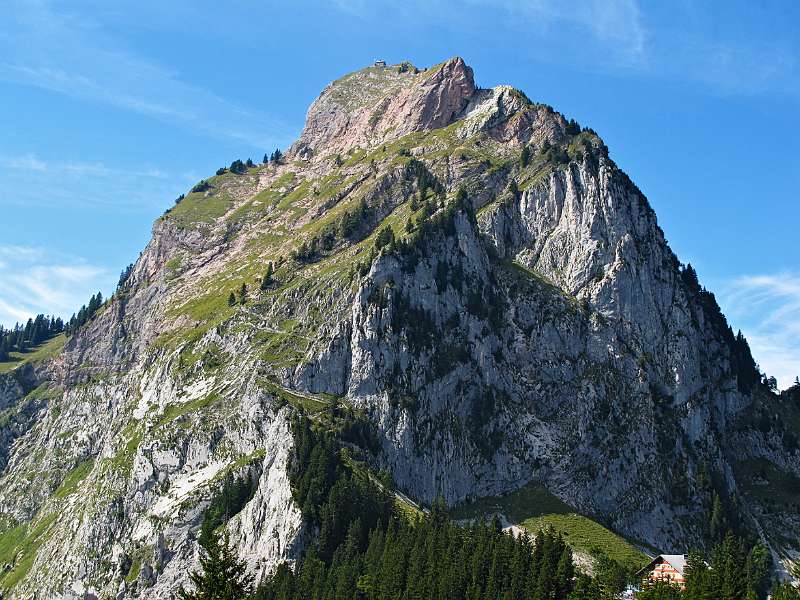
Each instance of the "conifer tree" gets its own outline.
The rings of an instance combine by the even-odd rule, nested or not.
[[[394,231],[388,226],[384,226],[378,233],[375,240],[375,248],[379,250],[394,243],[395,239]]]
[[[128,280],[132,272],[134,266],[131,262],[120,274],[120,277],[117,286],[118,290],[123,287]],[[181,201],[183,198],[183,193],[178,197]]]
[[[522,148],[520,159],[520,163],[523,168],[529,165],[530,159],[530,149],[527,145]]]
[[[189,577],[194,590],[188,591],[181,587],[178,592],[178,597],[182,600],[240,600],[248,598],[252,591],[253,578],[247,572],[246,563],[238,558],[226,534],[222,538],[215,534],[211,540],[201,552],[200,562],[201,570],[190,573]]]
[[[709,524],[710,530],[710,535],[712,540],[719,541],[728,529],[727,519],[726,517],[725,510],[720,497],[715,491],[713,495],[711,519]]]
[[[562,543],[562,550],[556,570],[555,583],[555,596],[557,600],[566,600],[571,589],[572,589],[575,572],[572,557],[572,553],[569,547]]]
[[[580,133],[581,129],[580,125],[573,119],[570,119],[565,128],[565,133],[570,136],[576,135]]]
[[[703,556],[699,551],[694,550],[689,553],[685,570],[686,584],[684,596],[687,600],[714,600],[713,593],[713,580],[707,564]]]
[[[782,582],[775,586],[772,591],[772,600],[800,600],[800,588],[796,588],[790,582]]]
[[[268,289],[271,284],[274,271],[273,263],[269,262],[264,276],[263,276],[260,287],[261,291]]]
[[[767,549],[759,543],[749,549],[747,556],[745,566],[746,581],[747,588],[753,592],[756,598],[765,598],[770,584],[770,574],[772,566],[772,559]]]
[[[626,585],[626,575],[621,566],[606,555],[601,553],[596,557],[595,568],[595,579],[599,590],[600,596],[603,600],[615,598],[617,594],[623,591]]]
[[[0,362],[5,362],[9,360],[10,356],[10,332],[4,330],[2,326],[0,326]]]
[[[596,581],[584,574],[579,574],[575,582],[574,588],[568,597],[568,600],[601,600],[600,589]]]

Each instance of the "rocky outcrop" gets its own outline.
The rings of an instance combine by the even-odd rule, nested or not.
[[[296,559],[305,539],[300,511],[293,502],[286,469],[293,444],[288,422],[289,408],[277,405],[274,397],[251,386],[252,373],[234,367],[225,374],[228,397],[221,403],[222,391],[212,377],[180,382],[171,375],[170,362],[152,361],[112,383],[89,383],[68,390],[61,398],[51,393],[47,410],[15,444],[10,462],[4,471],[0,510],[5,517],[29,524],[26,535],[30,548],[41,547],[26,567],[24,554],[11,555],[11,568],[30,568],[26,581],[14,589],[15,596],[34,591],[53,597],[58,592],[69,598],[114,593],[119,597],[166,598],[187,582],[188,573],[197,565],[197,533],[206,506],[224,483],[226,475],[255,476],[256,493],[230,525],[242,555],[248,557],[256,575],[272,569],[278,561]],[[32,473],[46,473],[44,478],[30,479]]]
[[[32,388],[36,378],[33,370],[29,364],[8,372],[0,374],[0,412],[3,412],[11,408]]]
[[[716,358],[727,351],[716,333],[691,322],[691,301],[678,277],[676,264],[645,200],[628,186],[614,187],[613,168],[603,165],[595,176],[580,164],[515,197],[508,195],[485,209],[474,227],[464,215],[457,218],[453,232],[426,245],[413,270],[392,256],[377,260],[354,302],[349,349],[348,396],[372,412],[385,434],[386,460],[401,487],[411,496],[431,502],[438,493],[454,504],[469,497],[496,494],[535,477],[567,501],[633,537],[671,548],[698,540],[699,530],[684,526],[672,512],[677,509],[699,520],[701,497],[679,508],[670,484],[680,463],[686,479],[696,478],[705,463],[724,465],[726,449],[716,427],[726,428],[736,383],[726,361]],[[422,335],[411,322],[424,319],[431,342],[416,349],[410,341]],[[718,390],[706,390],[707,377],[724,382]],[[703,458],[687,462],[687,450],[702,452]],[[662,462],[665,452],[678,462]],[[491,259],[495,252],[507,264]]]
[[[424,131],[444,127],[458,120],[476,92],[472,69],[460,58],[454,58],[431,70],[415,73],[416,69],[395,73],[400,67],[378,67],[351,75],[330,85],[310,107],[303,132],[292,148],[292,154],[328,155],[347,152],[356,147],[369,147],[417,131]],[[370,85],[370,80],[378,80],[377,91],[365,91]]]

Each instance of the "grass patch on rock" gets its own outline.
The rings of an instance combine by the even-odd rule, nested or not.
[[[92,470],[94,463],[94,459],[88,459],[77,466],[64,478],[59,487],[53,494],[53,498],[59,499],[63,499],[77,491],[79,485]]]
[[[218,393],[213,392],[203,397],[182,403],[170,404],[166,406],[162,415],[154,426],[158,428],[174,422],[187,415],[195,413],[204,409],[214,404],[219,401],[220,397]]]
[[[63,347],[66,341],[66,334],[62,333],[45,342],[42,343],[23,353],[15,352],[11,352],[9,361],[0,363],[0,373],[10,371],[26,363],[41,362],[50,359],[59,353]]]
[[[573,508],[550,493],[540,484],[532,482],[515,491],[502,496],[484,497],[456,508],[451,512],[454,519],[470,519],[481,518],[498,513],[533,534],[550,526],[561,533],[572,548],[589,553],[602,552],[625,567],[633,569],[639,568],[647,562],[647,556],[638,550],[625,539],[588,517],[580,514]]]
[[[0,537],[0,563],[13,565],[11,569],[0,574],[0,586],[6,590],[11,589],[27,576],[35,560],[38,550],[47,539],[52,531],[52,527],[58,515],[54,512],[43,516],[29,526],[21,525],[5,532]]]

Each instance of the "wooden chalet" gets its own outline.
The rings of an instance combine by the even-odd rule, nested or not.
[[[678,585],[681,589],[685,589],[685,571],[687,560],[687,555],[683,554],[677,555],[660,555],[653,558],[649,564],[637,573],[640,578],[652,581],[666,581],[670,583]]]

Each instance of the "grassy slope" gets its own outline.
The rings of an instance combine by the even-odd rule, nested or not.
[[[455,135],[460,122],[444,128],[425,132],[415,132],[369,151],[357,150],[338,167],[332,162],[330,172],[323,177],[309,179],[292,171],[284,173],[262,191],[237,203],[232,202],[227,188],[237,188],[237,196],[251,183],[255,187],[254,172],[275,167],[258,167],[243,175],[228,174],[209,178],[210,189],[206,192],[190,194],[162,218],[175,221],[179,227],[202,228],[224,216],[224,221],[244,223],[250,235],[245,249],[221,271],[195,283],[192,294],[168,311],[168,316],[174,320],[186,315],[194,325],[185,333],[174,331],[164,335],[159,342],[171,346],[197,338],[209,328],[222,323],[235,313],[238,307],[228,307],[227,302],[228,293],[237,291],[245,281],[254,297],[275,299],[283,293],[302,286],[307,294],[325,287],[341,287],[349,284],[348,270],[366,256],[374,241],[374,232],[359,243],[337,247],[333,252],[310,264],[298,264],[286,259],[289,251],[338,221],[344,211],[355,207],[363,196],[373,189],[383,175],[406,164],[413,149],[426,148],[425,161],[434,160],[459,152],[475,164],[503,165],[505,159],[477,146],[477,140],[461,140]],[[382,166],[381,175],[371,176],[343,199],[316,218],[299,226],[293,225],[309,210],[336,195],[349,184],[362,177],[368,165],[374,162]],[[264,348],[271,357],[284,350],[287,336],[297,340],[313,337],[316,322],[306,331],[287,331],[280,340],[275,334],[262,341],[279,348]],[[398,237],[404,236],[403,226],[410,213],[406,205],[401,204],[378,226],[391,225]],[[256,286],[270,260],[278,265],[277,284],[267,293],[258,293]],[[307,349],[300,343],[296,353],[301,357]]]
[[[451,513],[455,519],[467,519],[478,518],[500,512],[508,519],[533,533],[550,526],[563,534],[567,542],[575,549],[591,553],[601,551],[627,568],[636,569],[647,563],[647,557],[622,537],[589,518],[576,512],[574,509],[551,494],[542,485],[535,483],[529,483],[518,490],[507,495],[482,498],[457,508]]]
[[[62,333],[55,337],[39,345],[25,353],[13,352],[10,353],[11,361],[0,363],[0,373],[9,371],[14,369],[21,365],[31,362],[39,362],[54,357],[62,348],[66,340],[66,335]]]
[[[52,527],[60,513],[56,511],[49,512],[43,509],[30,523],[17,525],[0,531],[0,565],[8,564],[12,566],[11,570],[0,572],[0,589],[8,590],[26,577],[32,567],[39,549],[52,533]],[[58,489],[54,492],[52,497],[59,501],[63,501],[69,496],[77,491],[81,482],[91,471],[94,464],[93,460],[88,460],[80,464],[67,474]]]

